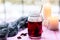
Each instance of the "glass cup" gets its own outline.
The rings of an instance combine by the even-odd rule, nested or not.
[[[42,15],[41,17],[38,13],[34,14],[36,13],[33,14],[28,17],[28,34],[30,38],[40,38],[42,33]]]

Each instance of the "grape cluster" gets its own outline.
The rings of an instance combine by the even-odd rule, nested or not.
[[[28,18],[29,17],[22,17],[13,22],[7,23],[3,24],[5,23],[1,24],[0,25],[0,37],[5,37],[7,34],[8,32],[8,37],[12,37],[16,35],[18,33],[19,29],[23,29],[27,28]]]

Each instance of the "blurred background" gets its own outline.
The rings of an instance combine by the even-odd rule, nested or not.
[[[54,12],[54,14],[57,14],[58,15],[59,14],[60,15],[60,13],[59,13],[59,3],[60,3],[60,1],[59,0],[0,0],[0,23],[5,21],[5,22],[12,22],[12,21],[15,21],[16,19],[19,19],[21,16],[28,16],[28,14],[30,14],[31,11],[40,12],[40,9],[41,9],[41,5],[43,5],[43,6],[46,5],[47,3],[50,3],[52,7],[52,10],[54,10],[53,12]],[[42,10],[42,15],[43,15],[43,10]],[[59,17],[60,17],[60,16]]]

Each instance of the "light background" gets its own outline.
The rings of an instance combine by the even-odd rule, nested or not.
[[[29,15],[31,11],[34,12],[32,11],[40,12],[41,4],[45,5],[48,1],[49,2],[53,4],[52,9],[55,16],[57,14],[58,16],[59,8],[59,0],[23,0],[23,2],[22,4],[22,0],[0,0],[0,23],[6,21],[6,22],[10,22],[14,21],[22,16],[28,16],[28,13]],[[3,1],[5,1],[4,5],[3,2]],[[56,9],[55,10],[55,8],[56,8]],[[42,11],[43,11],[43,10],[42,9]],[[43,16],[43,13],[42,14]]]

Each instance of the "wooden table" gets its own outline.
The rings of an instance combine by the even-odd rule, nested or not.
[[[25,30],[18,32],[18,34],[16,36],[7,38],[7,40],[60,40],[60,31],[52,31],[47,29],[47,28],[43,26],[43,30],[42,37],[41,39],[30,39],[27,34],[27,36],[22,36],[21,35],[22,39],[17,39],[18,36],[22,33],[28,33],[28,29],[26,28]],[[60,28],[60,22],[59,24],[59,30]]]

